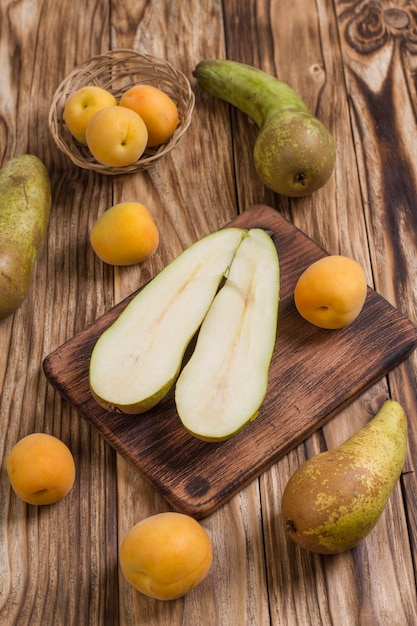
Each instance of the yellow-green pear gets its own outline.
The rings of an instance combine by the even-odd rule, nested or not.
[[[404,466],[407,444],[407,419],[403,408],[397,401],[387,400],[371,421],[337,448],[316,455],[302,464],[291,477],[284,491],[282,502],[282,519],[288,535],[300,546],[315,553],[332,554],[349,550],[360,542],[372,530],[382,513]]]
[[[257,68],[230,60],[207,59],[199,62],[195,69],[194,73],[200,86],[211,94],[230,103],[247,115],[257,124],[259,131],[253,150],[254,163],[258,175],[264,184],[275,192],[292,197],[304,196],[312,193],[324,185],[332,174],[335,163],[335,148],[332,135],[319,119],[312,115],[304,102],[292,87],[275,77]]]
[[[94,346],[90,360],[89,381],[92,393],[97,402],[108,410],[116,410],[129,414],[138,414],[147,411],[162,400],[176,381],[186,349],[201,324],[242,240],[248,231],[236,228],[225,228],[202,238],[186,249],[149,282],[132,300],[113,324],[103,332]]]
[[[48,225],[51,206],[51,188],[49,176],[45,166],[36,155],[24,154],[8,161],[0,171],[0,320],[7,318],[19,308],[25,298],[31,282],[33,270]]]
[[[236,252],[224,284],[215,297],[200,328],[195,349],[179,376],[175,390],[175,401],[179,417],[186,429],[198,438],[208,441],[217,441],[227,439],[236,433],[257,416],[267,390],[269,370],[274,349],[277,329],[280,286],[280,271],[278,253],[270,234],[261,228],[254,228],[249,230]]]

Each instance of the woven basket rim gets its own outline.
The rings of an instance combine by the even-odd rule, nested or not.
[[[111,175],[133,173],[145,170],[156,161],[171,151],[181,140],[190,125],[195,104],[195,97],[188,79],[182,71],[176,68],[168,60],[153,55],[126,48],[118,48],[88,58],[75,67],[71,73],[67,75],[57,88],[54,94],[49,111],[48,120],[49,129],[57,147],[64,154],[77,166],[104,174]],[[97,84],[106,88],[118,98],[130,86],[139,82],[156,83],[166,91],[176,103],[179,111],[179,124],[171,137],[166,143],[154,148],[147,148],[142,156],[132,165],[120,167],[110,167],[97,162],[87,148],[74,139],[64,123],[62,114],[65,102],[68,96],[79,88],[88,84]],[[142,78],[134,79],[135,75]]]

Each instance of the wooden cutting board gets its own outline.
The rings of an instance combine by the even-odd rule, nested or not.
[[[161,492],[174,509],[201,518],[215,510],[245,485],[260,474],[408,356],[417,345],[417,328],[370,287],[362,313],[352,324],[340,330],[322,330],[304,321],[294,307],[293,293],[297,278],[306,267],[326,253],[272,208],[259,204],[250,208],[228,225],[246,228],[259,227],[271,231],[280,258],[281,276],[281,295],[277,339],[270,370],[268,391],[258,417],[233,438],[221,443],[207,443],[194,438],[183,428],[177,415],[172,393],[159,405],[147,413],[139,416],[128,416],[105,411],[91,397],[88,381],[89,361],[92,349],[99,336],[117,317],[135,294],[126,299],[45,358],[43,365],[46,377],[70,404],[128,461]]]

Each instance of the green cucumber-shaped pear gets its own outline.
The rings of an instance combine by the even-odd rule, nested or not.
[[[277,78],[251,66],[229,60],[208,59],[200,61],[193,72],[199,84],[204,90],[236,107],[251,118],[260,129],[254,146],[254,164],[259,177],[267,187],[280,194],[292,197],[305,196],[319,189],[327,182],[333,171],[335,163],[335,148],[332,135],[322,122],[312,115],[301,98],[292,87]]]
[[[303,548],[317,553],[332,554],[348,550],[358,544],[372,529],[378,521],[401,474],[404,465],[407,447],[407,419],[403,407],[396,401],[387,400],[372,420],[338,447],[314,456],[302,464],[291,477],[284,491],[282,501],[282,518],[288,535]]]

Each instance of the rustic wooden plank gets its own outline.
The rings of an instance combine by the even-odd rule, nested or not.
[[[221,227],[236,215],[237,209],[233,171],[232,138],[226,108],[220,113],[208,104],[202,91],[195,88],[196,101],[192,123],[183,140],[173,153],[142,176],[114,180],[113,187],[114,200],[126,199],[126,185],[128,181],[130,195],[149,205],[162,234],[160,248],[148,264],[115,271],[115,302],[119,301],[143,284],[183,249],[202,236]],[[120,577],[120,625],[142,624],[157,625],[189,624],[225,622],[231,624],[238,619],[240,624],[248,623],[248,616],[255,614],[258,626],[268,625],[269,620],[263,564],[263,550],[259,549],[248,554],[246,548],[260,538],[258,501],[250,489],[246,498],[239,498],[234,506],[203,522],[212,538],[215,555],[215,564],[208,578],[183,601],[165,604],[143,597]],[[224,34],[221,2],[190,1],[186,7],[182,1],[128,2],[113,2],[113,47],[130,47],[166,58],[186,74],[195,89],[192,70],[200,58],[207,56],[220,56],[224,50]],[[166,500],[130,465],[120,456],[118,460],[119,534],[120,538],[140,519],[166,509]],[[227,529],[238,531],[239,541],[229,533]],[[229,567],[238,558],[239,570]]]
[[[394,7],[388,1],[373,5],[362,2],[336,2],[347,88],[350,96],[352,124],[362,187],[364,191],[366,219],[370,235],[370,249],[377,290],[412,319],[416,319],[417,274],[414,260],[417,253],[417,226],[415,203],[417,181],[415,166],[417,155],[416,105],[414,76],[416,57],[414,33],[415,25],[415,12],[411,6],[404,4]],[[401,397],[410,418],[409,449],[407,460],[407,471],[414,472],[417,449],[417,399],[414,373],[417,362],[414,354],[410,363],[396,370],[390,377],[390,385],[396,397]],[[403,493],[407,513],[413,526],[415,494],[415,485],[408,475]],[[415,534],[411,533],[411,545],[415,569],[417,561]]]
[[[90,2],[75,10],[74,3],[64,0],[56,7],[40,1],[15,3],[7,0],[0,6],[2,99],[1,106],[2,162],[23,152],[31,152],[43,159],[50,173],[53,191],[53,204],[48,232],[27,298],[17,313],[0,325],[1,396],[0,405],[3,459],[17,439],[33,431],[43,431],[56,435],[69,445],[75,457],[77,476],[73,490],[62,502],[50,507],[31,507],[16,499],[2,473],[2,505],[0,514],[2,555],[0,622],[6,624],[72,624],[105,623],[105,614],[112,623],[117,623],[118,606],[117,577],[114,567],[117,545],[108,541],[108,530],[117,526],[117,508],[114,477],[116,456],[95,432],[85,426],[68,406],[62,403],[42,374],[42,358],[53,348],[91,320],[101,311],[109,291],[93,289],[102,271],[88,249],[86,234],[98,206],[111,191],[108,185],[101,186],[99,179],[74,169],[56,149],[48,132],[47,119],[50,102],[57,85],[79,60],[108,47],[109,9],[107,0]],[[88,290],[90,298],[82,297]]]
[[[220,112],[212,108],[204,93],[196,87],[191,71],[200,58],[224,55],[224,32],[221,2],[192,1],[187,3],[156,0],[152,2],[113,2],[112,11],[113,30],[112,47],[130,47],[166,58],[188,76],[194,89],[196,100],[193,119],[185,137],[175,151],[141,176],[117,178],[113,184],[115,202],[134,197],[148,205],[161,231],[161,243],[158,251],[150,261],[140,266],[115,271],[115,302],[119,301],[142,285],[182,250],[200,237],[221,227],[237,214],[231,144],[232,139],[227,108]],[[151,625],[198,624],[204,616],[208,623],[247,623],[247,615],[259,616],[258,626],[269,624],[268,605],[263,576],[263,550],[247,551],[245,547],[261,536],[259,528],[259,511],[248,493],[245,498],[240,498],[231,510],[219,512],[203,522],[212,537],[216,560],[208,578],[184,600],[166,605],[142,596],[120,577],[120,626],[142,623]],[[167,508],[167,502],[124,458],[118,457],[118,489],[119,509],[124,512],[119,517],[119,537],[123,537],[138,520]],[[230,578],[230,563],[236,559],[236,550],[239,555],[239,569],[245,576]],[[227,528],[238,529],[240,540],[237,545]],[[251,582],[250,591],[246,585],[246,574]],[[246,511],[251,511],[253,518],[249,520]]]
[[[225,15],[229,58],[254,65],[290,84],[304,100],[312,113],[321,119],[333,134],[337,152],[335,171],[325,187],[307,198],[287,199],[271,193],[258,183],[249,146],[253,146],[257,130],[244,115],[235,113],[234,138],[237,186],[242,208],[262,201],[276,208],[330,253],[343,253],[356,259],[365,269],[369,285],[374,285],[366,245],[366,230],[354,146],[351,135],[348,100],[345,90],[340,47],[338,41],[336,20],[333,14],[333,3],[328,1],[307,4],[301,0],[295,0],[290,7],[284,3],[271,3],[264,0],[254,3],[228,3]]]

